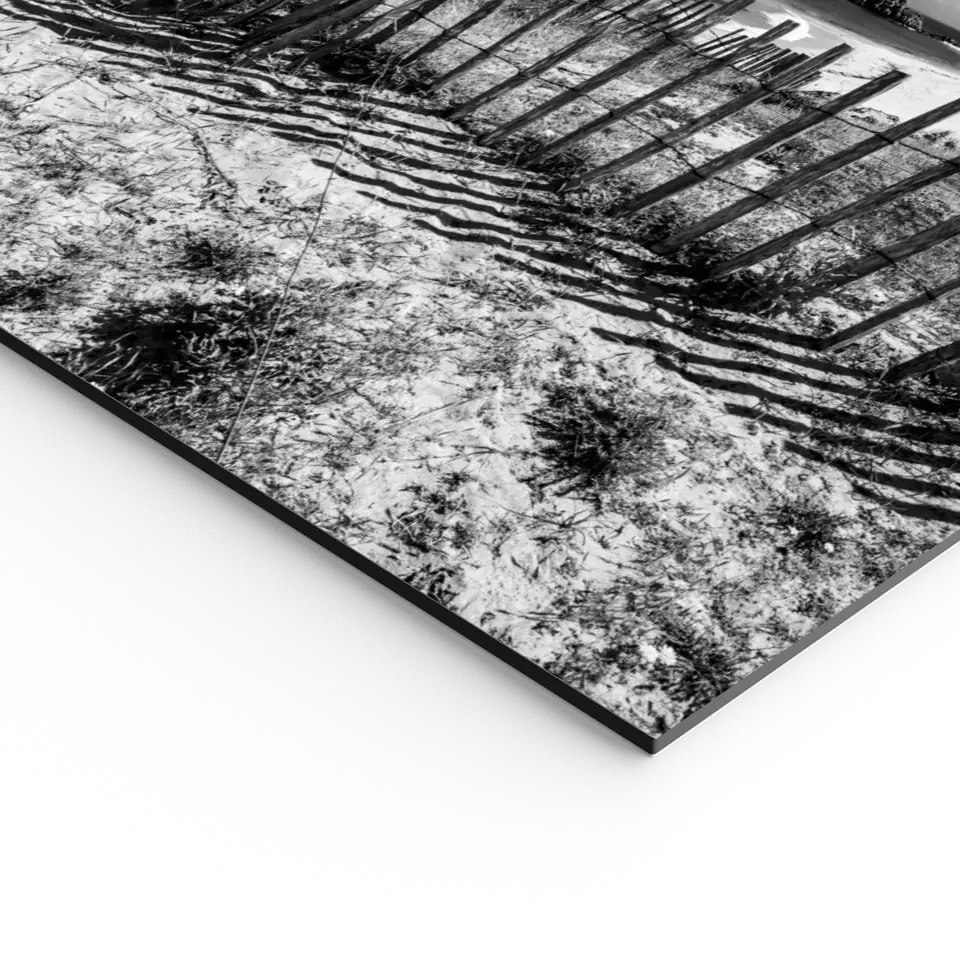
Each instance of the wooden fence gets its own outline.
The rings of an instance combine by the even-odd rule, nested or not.
[[[550,5],[536,4],[525,18],[513,10],[516,26],[498,39],[479,46],[471,56],[431,81],[429,89],[436,92],[491,60],[508,65],[513,74],[452,107],[449,116],[462,120],[530,83],[561,87],[550,99],[496,125],[477,139],[488,146],[529,131],[558,111],[591,98],[598,89],[679,51],[686,59],[683,74],[551,140],[546,140],[519,160],[535,166],[569,151],[624,120],[640,116],[666,98],[733,69],[750,82],[750,89],[659,136],[645,130],[647,141],[618,157],[578,173],[560,187],[570,193],[623,172],[695,138],[697,134],[733,120],[756,104],[809,83],[851,50],[845,43],[812,57],[777,46],[799,26],[788,20],[753,38],[738,29],[696,44],[696,38],[749,7],[754,0],[558,0]],[[430,39],[397,54],[396,63],[406,67],[424,59],[500,12],[510,0],[488,0],[446,27],[430,17],[449,0],[406,0],[386,9],[382,0],[266,0],[250,7],[244,0],[195,1],[187,12],[225,17],[231,26],[248,28],[242,50],[250,59],[292,49],[295,68],[348,51],[374,48],[410,28],[430,24],[439,29]],[[960,112],[960,99],[883,130],[752,191],[744,198],[650,244],[654,252],[669,255],[770,204],[776,204],[832,174],[903,141]],[[801,137],[909,79],[902,71],[892,70],[822,104],[809,106],[767,133],[647,190],[614,212],[627,218],[729,173],[768,151]],[[960,173],[959,156],[870,193],[824,216],[706,268],[705,278],[716,280],[782,255],[814,236],[832,232],[915,192]],[[838,266],[812,284],[816,293],[828,293],[960,235],[960,216]],[[819,342],[821,350],[836,351],[874,334],[960,288],[960,276]],[[604,42],[629,36],[644,44],[633,53],[569,86],[544,76]],[[577,16],[582,27],[578,36],[529,64],[519,65],[504,55],[549,23]],[[888,371],[889,379],[903,379],[960,359],[960,345],[951,345]]]

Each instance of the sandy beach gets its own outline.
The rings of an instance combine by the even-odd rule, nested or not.
[[[802,27],[781,44],[805,53],[814,54],[843,42],[853,45],[854,51],[828,71],[818,85],[828,89],[846,89],[895,67],[911,74],[910,80],[870,103],[875,108],[905,119],[960,96],[960,50],[929,37],[888,22],[845,0],[759,0],[750,9],[736,18],[737,24],[757,34],[787,18],[799,21]],[[942,128],[960,131],[960,120],[955,119],[944,124]]]
[[[247,35],[170,18],[130,19],[109,3],[0,0],[0,42],[4,48],[0,319],[8,336],[51,359],[381,570],[417,602],[437,604],[492,648],[533,666],[652,743],[934,547],[960,520],[958,402],[935,382],[884,387],[884,372],[956,337],[953,317],[933,310],[838,356],[825,356],[820,341],[857,323],[909,287],[901,276],[866,279],[846,300],[803,303],[826,262],[860,256],[856,238],[835,237],[726,287],[708,287],[696,261],[662,257],[649,243],[860,136],[832,121],[740,166],[731,177],[668,197],[658,225],[623,216],[622,206],[648,190],[815,112],[779,102],[731,71],[663,97],[634,125],[612,127],[563,159],[576,174],[734,104],[736,114],[693,136],[576,196],[488,135],[556,95],[548,83],[514,85],[460,121],[448,110],[512,79],[514,66],[490,58],[433,97],[421,87],[467,61],[471,47],[440,48],[426,58],[418,86],[358,56],[299,74],[291,62],[236,59]],[[896,96],[869,103],[904,116],[960,96],[960,69],[880,41],[814,16],[817,5],[760,0],[742,25],[756,33],[789,16],[802,24],[788,46],[811,54],[848,40],[857,49],[813,85],[820,93],[852,89],[898,65],[913,75]],[[793,208],[771,204],[757,218],[732,224],[709,256],[742,253],[886,182],[889,170],[865,163]],[[602,100],[566,104],[530,130],[540,147],[673,80],[675,59],[604,84]],[[960,211],[960,199],[940,192],[920,206],[890,207],[864,223],[871,243],[890,242]],[[592,37],[592,24],[573,18],[541,28],[510,51],[520,64]],[[608,42],[581,45],[560,76],[598,77],[638,49]],[[527,14],[519,3],[472,37],[481,49]],[[423,25],[378,56],[409,55],[431,35]],[[863,109],[854,121],[887,123]]]

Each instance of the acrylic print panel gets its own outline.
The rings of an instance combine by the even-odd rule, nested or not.
[[[4,341],[642,746],[657,750],[949,542],[957,521],[958,332],[955,305],[960,208],[954,160],[960,148],[960,26],[950,4],[859,4],[843,0],[523,2],[517,0],[92,2],[0,0],[3,225],[0,300]]]

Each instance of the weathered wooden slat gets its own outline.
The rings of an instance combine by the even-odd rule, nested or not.
[[[406,29],[441,6],[447,0],[426,0],[426,2],[410,12],[398,17],[392,16],[397,10],[385,13],[381,19],[387,25],[362,39],[357,46],[364,47],[375,47]]]
[[[295,62],[297,69],[308,63],[320,60],[351,45],[362,45],[370,42],[368,37],[358,40],[364,35],[398,21],[412,13],[422,13],[430,7],[430,0],[406,0],[406,1],[372,20],[362,21],[306,54]],[[433,7],[438,5],[444,0],[433,0]]]
[[[698,118],[667,133],[662,137],[576,177],[567,185],[567,189],[578,189],[650,158],[668,147],[677,145],[697,133],[725,119],[734,116],[746,108],[767,98],[771,92],[775,92],[798,78],[846,55],[852,48],[846,44],[841,44],[796,67],[782,72],[756,89],[736,98]]]
[[[813,84],[819,81],[822,77],[822,72],[819,72],[808,78],[803,83],[807,85]],[[794,88],[800,86],[798,83]]]
[[[568,43],[558,50],[539,60],[530,67],[521,69],[513,76],[497,84],[478,94],[456,108],[450,114],[452,118],[462,118],[491,103],[508,93],[522,86],[531,80],[575,56],[593,44],[610,35],[620,28],[618,24],[612,23],[591,31],[587,34]]]
[[[382,0],[356,0],[356,2],[325,16],[320,16],[303,25],[285,33],[271,41],[257,47],[248,54],[249,59],[256,59],[275,51],[298,43],[314,36],[327,28],[360,16],[377,5]]]
[[[671,253],[693,241],[763,207],[768,202],[782,198],[928,127],[960,112],[960,99],[956,99],[919,116],[896,125],[881,133],[873,135],[820,161],[816,161],[779,179],[746,197],[708,217],[677,232],[653,248],[659,253]]]
[[[650,0],[633,0],[635,1],[621,8],[615,12],[616,16],[628,18],[642,8],[649,6]],[[676,0],[663,0],[661,9],[667,11],[671,8],[675,8],[683,4],[678,4]],[[701,0],[705,3],[710,2],[714,2],[714,0]],[[654,12],[660,12],[659,10]]]
[[[960,341],[956,341],[948,345],[926,352],[911,360],[897,365],[889,369],[884,375],[882,379],[889,382],[899,382],[931,373],[960,359]],[[960,286],[960,280],[956,280],[954,289]]]
[[[630,19],[630,14],[643,7],[647,7],[657,0],[636,0],[636,2],[626,4],[618,9],[601,10],[594,18],[597,23],[611,19]]]
[[[772,76],[778,72],[806,62],[810,58],[806,55],[801,53],[795,53],[787,52],[774,59],[772,63],[768,63],[763,69],[758,72],[758,79],[765,80]],[[799,83],[804,83],[809,82],[811,75],[807,73]]]
[[[209,5],[201,0],[196,0],[196,2],[188,3],[182,7],[182,12],[193,14],[198,12],[205,16],[210,16],[223,10],[226,10],[238,5],[243,0],[222,0],[218,3]]]
[[[348,6],[349,0],[317,0],[311,3],[277,19],[249,35],[248,44],[252,46],[261,38],[288,32],[299,24],[308,22],[331,11]],[[228,25],[237,25],[243,22],[243,18],[237,18]]]
[[[768,60],[772,57],[779,56],[780,52],[779,48],[775,44],[769,43],[766,46],[762,47],[740,65],[740,70],[751,70]]]
[[[771,149],[832,120],[843,111],[866,101],[902,83],[909,77],[904,71],[894,70],[820,106],[813,108],[767,133],[655,188],[648,191],[626,204],[618,212],[624,214],[632,214],[648,208],[654,204],[712,179]]]
[[[770,59],[773,65],[785,64],[789,61],[800,63],[809,60],[809,56],[803,53],[778,48]]]
[[[960,275],[919,295],[896,304],[884,311],[846,329],[820,339],[817,343],[817,348],[824,351],[834,352],[881,331],[913,312],[938,300],[960,288]]]
[[[709,40],[693,48],[690,52],[699,57],[706,56],[714,57],[738,44],[742,43],[748,38],[743,30],[737,30]]]
[[[693,0],[688,4],[681,3],[656,12],[650,18],[633,21],[637,25],[627,27],[627,33],[642,32],[652,29],[665,30],[677,30],[683,28],[695,19],[705,14],[709,14],[714,6],[714,0]]]
[[[536,18],[520,26],[492,44],[485,50],[479,52],[436,80],[429,88],[430,92],[435,92],[465,73],[473,69],[523,37],[547,25],[567,13],[582,5],[583,0],[569,0],[546,10]]]
[[[729,17],[751,5],[754,0],[733,0],[675,31],[671,30],[640,51],[621,60],[539,106],[532,109],[479,138],[481,145],[488,145],[520,131],[592,92],[610,81],[634,70],[672,48],[676,42],[700,32]]]
[[[766,77],[804,63],[808,59],[804,54],[794,53],[774,46],[739,66],[740,71],[747,74],[754,79],[762,80]]]
[[[475,25],[498,11],[509,0],[489,0],[473,12],[456,23],[446,28],[439,34],[418,48],[405,55],[399,62],[404,65],[409,64],[426,57],[441,47],[455,39]]]
[[[227,26],[238,26],[268,12],[273,9],[281,5],[286,0],[266,0],[252,9],[239,15],[234,17],[227,21]],[[334,0],[334,2],[341,2],[341,0]]]
[[[461,118],[487,105],[572,58],[598,41],[623,29],[619,22],[611,22],[573,41],[558,50],[542,58],[531,66],[521,69],[512,77],[482,92],[456,108],[449,114],[453,118]],[[666,19],[672,29],[677,25],[686,24],[693,12],[684,12],[678,19],[671,13]],[[703,4],[698,3],[690,9],[698,12]],[[630,28],[631,32],[646,27],[643,23],[640,28]],[[743,0],[732,0],[738,4]]]
[[[769,80],[777,75],[810,59],[805,53],[793,53],[785,50],[761,66],[757,73],[757,77],[761,80]]]
[[[772,78],[776,73],[804,63],[810,58],[806,55],[801,53],[782,52],[782,53],[763,65],[755,71],[755,76],[762,81]],[[801,78],[788,85],[783,89],[788,89],[807,82],[811,79],[811,74],[806,74]]]
[[[853,220],[872,212],[900,198],[960,173],[960,158],[924,170],[910,177],[883,188],[771,240],[710,268],[706,273],[706,279],[721,277],[756,264],[787,251],[805,240],[839,224]]]
[[[779,56],[781,50],[774,44],[767,44],[752,53],[749,57],[745,58],[741,65],[741,71],[750,70],[753,66],[771,58],[771,56]]]
[[[642,8],[650,5],[654,0],[636,0],[636,2],[628,3],[618,9],[614,9],[603,11],[596,16],[596,21],[601,22],[607,19],[629,19],[631,14]]]
[[[920,253],[960,235],[960,215],[895,242],[877,250],[857,260],[852,261],[822,274],[813,281],[812,286],[819,291],[835,290],[850,283],[862,279],[912,256]]]
[[[665,29],[668,24],[676,24],[684,22],[705,12],[711,7],[715,0],[679,0],[679,2],[668,3],[649,12],[643,17],[636,19],[626,17],[620,13],[613,13],[610,18],[597,18],[597,24],[607,19],[617,22],[627,35],[644,32],[653,29]]]
[[[758,45],[786,35],[800,25],[795,21],[785,21],[763,34],[746,41],[734,51],[660,87],[620,107],[614,109],[566,135],[545,145],[528,158],[529,162],[535,163],[568,149],[620,121],[689,86],[702,81],[734,64]]]
[[[723,0],[719,4],[713,0],[697,9],[692,9],[679,16],[667,17],[659,22],[648,25],[645,29],[651,32],[655,31],[676,36],[683,40],[693,37],[723,20],[733,16],[743,8],[734,8],[735,0]],[[728,10],[726,16],[722,15],[722,10]],[[706,26],[700,26],[701,22],[706,22]]]

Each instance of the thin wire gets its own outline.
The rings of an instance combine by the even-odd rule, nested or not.
[[[242,418],[250,401],[272,346],[285,312],[293,282],[321,224],[329,191],[339,169],[339,165],[351,142],[351,137],[363,114],[370,95],[376,88],[376,82],[367,89],[354,117],[343,134],[343,138],[320,197],[316,216],[303,246],[287,278],[281,297],[274,314],[274,318],[247,388],[235,415],[218,451],[215,462],[220,464],[238,429]]]

